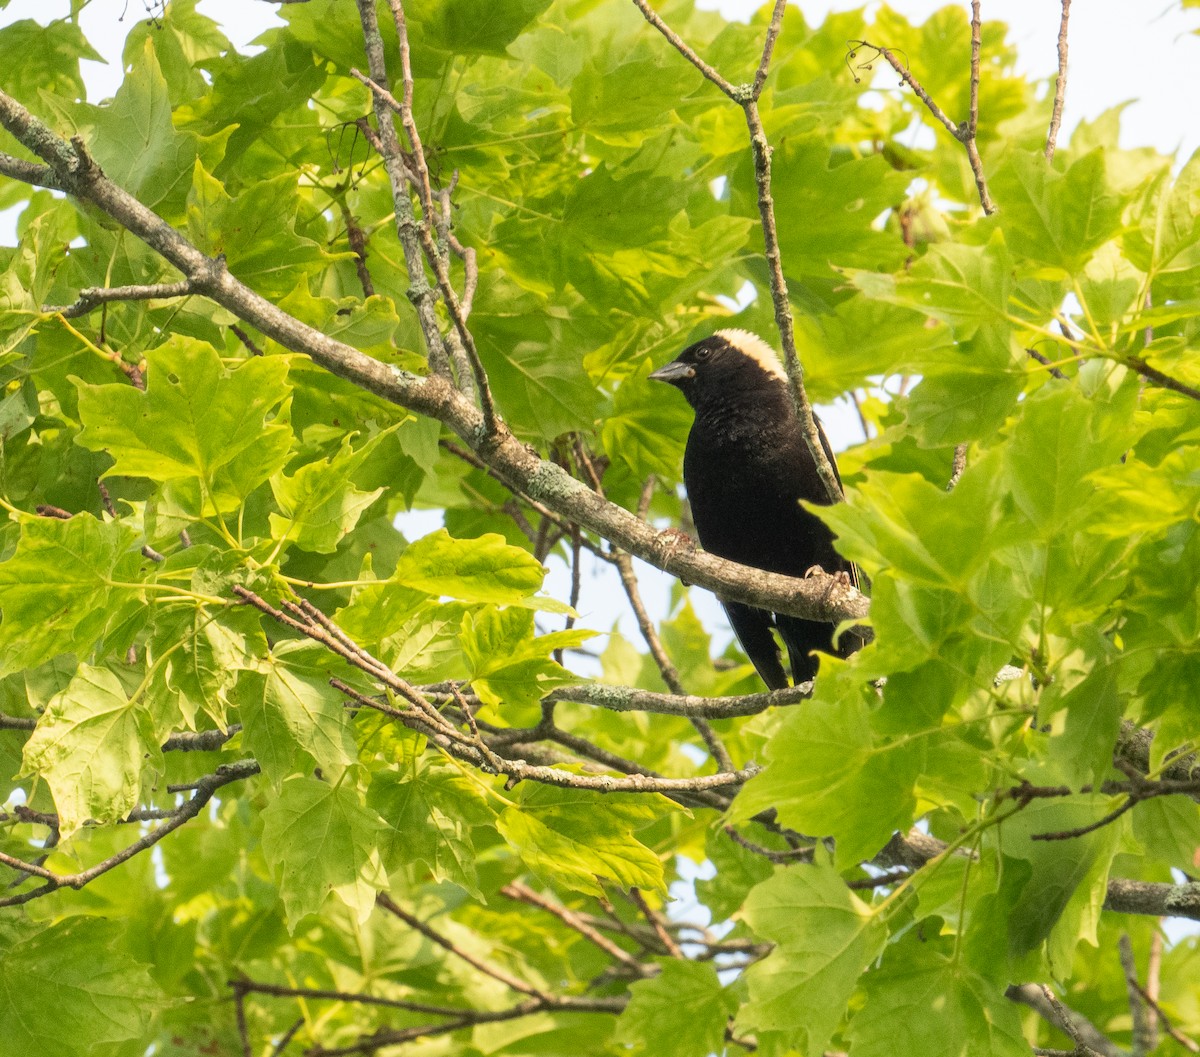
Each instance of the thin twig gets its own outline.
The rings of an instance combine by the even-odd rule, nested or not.
[[[145,834],[141,838],[120,851],[87,869],[71,875],[58,875],[41,867],[20,861],[0,852],[0,862],[43,879],[48,883],[20,894],[0,899],[0,907],[23,904],[65,887],[77,890],[103,874],[148,849],[188,821],[197,816],[219,788],[236,781],[243,780],[259,773],[259,765],[253,759],[224,765],[194,784],[195,794],[174,812],[164,824]]]
[[[1148,1016],[1149,1008],[1143,997],[1143,992],[1137,978],[1137,967],[1131,940],[1127,933],[1122,933],[1118,941],[1118,951],[1120,963],[1126,980],[1132,1024],[1132,1036],[1131,1057],[1144,1057],[1152,1049]]]
[[[753,97],[756,101],[760,96],[766,81],[775,46],[782,27],[786,6],[786,0],[776,0],[771,19],[767,32],[760,61],[755,76],[753,84]]]
[[[252,1052],[245,1012],[244,993],[235,986],[234,990],[235,1016],[243,1057],[253,1057]]]
[[[344,199],[341,203],[341,209],[347,233],[347,239],[350,246],[355,255],[355,265],[360,283],[363,289],[364,297],[369,298],[375,294],[372,278],[366,264],[367,257],[366,238],[365,233],[351,212]]]
[[[99,306],[118,301],[137,301],[171,299],[194,294],[196,290],[190,280],[171,283],[103,288],[91,287],[81,290],[73,304],[65,306],[45,306],[42,311],[48,314],[59,314],[68,319],[83,316]]]
[[[433,270],[441,293],[470,366],[484,420],[485,437],[495,437],[503,427],[498,415],[487,375],[458,297],[452,286],[445,262],[438,250],[428,229],[423,227],[416,233],[426,258]]]
[[[1061,0],[1061,18],[1057,45],[1058,65],[1052,114],[1044,153],[1047,161],[1051,161],[1054,154],[1064,106],[1067,81],[1068,59],[1068,28],[1069,12],[1071,0]]]
[[[416,219],[408,189],[413,174],[406,163],[393,120],[391,108],[378,92],[371,91],[378,132],[363,120],[358,126],[367,140],[383,160],[388,177],[396,216],[396,230],[404,255],[409,281],[409,297],[417,311],[431,366],[435,374],[446,376],[449,372],[449,360],[445,343],[441,336],[434,307],[437,294],[424,273],[423,254],[417,233],[421,226]],[[375,0],[356,0],[362,28],[371,82],[386,88],[388,81],[383,40],[379,29]]]
[[[720,75],[717,70],[707,63],[663,21],[650,6],[647,0],[633,0],[635,5],[650,24],[661,33],[674,48],[689,62],[699,70],[704,77],[716,86],[727,96],[736,102],[740,102],[738,89]]]
[[[966,468],[968,444],[960,442],[954,449],[952,468],[952,473],[946,487],[946,491],[953,491]]]
[[[643,978],[654,975],[657,970],[653,965],[646,965],[602,934],[572,910],[539,894],[520,881],[514,881],[501,888],[501,894],[539,908],[553,915],[586,938],[597,947]]]
[[[264,356],[262,348],[251,338],[245,330],[236,324],[232,324],[229,329],[253,356]]]
[[[278,1040],[272,1049],[271,1057],[280,1057],[300,1030],[306,1024],[306,1018],[300,1015],[289,1028]]]
[[[292,997],[316,1000],[330,1000],[353,1004],[374,1006],[441,1016],[457,1016],[468,1015],[473,1011],[467,1008],[438,1005],[389,998],[362,993],[328,989],[290,987],[245,980],[230,981],[230,985],[247,993],[254,993],[274,997]]]
[[[629,896],[652,928],[660,941],[673,958],[682,959],[684,956],[680,948],[666,928],[662,915],[649,906],[644,897],[638,888],[634,887],[629,890]]]
[[[1153,367],[1137,356],[1130,355],[1126,357],[1118,357],[1116,361],[1128,367],[1153,384],[1196,400],[1200,400],[1200,390],[1170,377]]]
[[[1047,368],[1051,376],[1060,380],[1066,380],[1067,376],[1047,357],[1032,348],[1027,348],[1025,351],[1030,357]]]
[[[1158,1003],[1160,988],[1160,976],[1163,947],[1163,938],[1161,930],[1156,928],[1151,931],[1147,964],[1145,997],[1149,1006],[1148,1015],[1148,1044],[1151,1051],[1158,1046],[1158,1026],[1161,1013]],[[1164,1016],[1163,1023],[1169,1024]]]
[[[459,958],[479,971],[518,992],[547,1001],[552,1000],[550,996],[538,988],[514,976],[498,966],[491,965],[462,948],[446,937],[402,908],[385,892],[379,892],[376,898],[377,904],[407,924],[431,941]]]
[[[976,142],[978,119],[978,99],[980,76],[981,38],[981,0],[972,0],[971,37],[970,101],[966,134],[959,137],[964,144],[975,180],[980,201],[985,214],[991,215],[996,212],[996,207],[990,196]]]
[[[785,851],[779,851],[767,848],[752,841],[747,838],[731,825],[727,824],[722,829],[734,842],[753,853],[761,856],[776,864],[789,864],[795,862],[811,862],[814,853],[812,847],[805,847],[789,849]]]

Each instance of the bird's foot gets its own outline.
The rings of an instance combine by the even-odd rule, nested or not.
[[[654,543],[654,547],[664,563],[680,550],[691,551],[695,550],[696,545],[694,540],[686,533],[679,529],[669,528],[658,533]]]

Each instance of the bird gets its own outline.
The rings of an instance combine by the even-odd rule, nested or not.
[[[695,411],[684,454],[684,482],[699,543],[708,552],[761,570],[801,577],[816,567],[859,586],[858,569],[835,550],[833,532],[799,501],[825,505],[831,501],[803,435],[782,364],[772,347],[759,336],[741,329],[724,329],[685,348],[675,359],[648,376],[677,388]],[[789,686],[772,629],[776,629],[786,648],[795,685],[815,678],[819,663],[812,650],[848,657],[861,643],[851,634],[833,646],[833,625],[721,600],[733,630],[764,683],[772,690]],[[817,426],[824,451],[837,476],[835,457],[818,419]]]

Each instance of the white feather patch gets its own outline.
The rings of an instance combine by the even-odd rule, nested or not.
[[[764,370],[786,381],[786,373],[778,355],[772,347],[760,337],[748,331],[740,329],[725,329],[716,332],[716,336],[723,339],[736,349],[760,365]]]

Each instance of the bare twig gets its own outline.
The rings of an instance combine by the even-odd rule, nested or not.
[[[252,355],[259,356],[265,355],[263,351],[244,329],[233,323],[229,328],[242,344]]]
[[[1054,154],[1064,106],[1067,81],[1068,59],[1068,20],[1071,0],[1061,0],[1061,18],[1057,44],[1058,64],[1055,86],[1055,92],[1051,119],[1044,153],[1047,161],[1051,161]]]
[[[390,6],[397,35],[401,62],[403,92],[399,110],[416,165],[417,187],[427,225],[432,222],[434,210],[429,174],[419,133],[413,114],[414,88],[406,20],[402,0],[390,0]]]
[[[656,966],[644,964],[604,935],[572,910],[534,891],[522,882],[514,881],[501,888],[501,894],[547,911],[640,977],[644,978],[655,974]]]
[[[1161,388],[1167,389],[1195,400],[1200,400],[1200,390],[1170,377],[1147,363],[1137,356],[1129,355],[1125,357],[1117,357],[1117,362],[1124,364],[1151,383]]]
[[[1158,1026],[1161,1013],[1158,1003],[1160,988],[1160,976],[1163,947],[1163,936],[1161,930],[1156,928],[1151,932],[1148,952],[1145,997],[1148,1004],[1148,1044],[1150,1050],[1156,1049],[1158,1042]],[[1165,1016],[1162,1023],[1167,1024]]]
[[[747,838],[731,825],[727,824],[723,826],[725,833],[736,843],[751,852],[761,856],[776,864],[786,864],[796,862],[811,862],[813,855],[813,847],[792,848],[785,851],[779,851],[767,848],[752,841]]]
[[[406,164],[393,121],[391,105],[376,91],[371,91],[378,132],[363,122],[358,127],[383,160],[388,177],[396,213],[396,229],[403,251],[410,284],[409,297],[417,311],[432,368],[435,374],[445,376],[450,369],[445,343],[441,337],[434,306],[436,292],[429,284],[424,271],[422,252],[417,234],[420,224],[416,219],[407,187],[413,175]],[[374,85],[386,88],[388,81],[383,41],[379,28],[374,0],[356,0],[363,32],[371,80]]]
[[[306,1020],[304,1016],[300,1016],[293,1023],[285,1033],[279,1037],[272,1049],[271,1053],[271,1057],[280,1057],[288,1047],[293,1039],[305,1024]]]
[[[1026,348],[1027,355],[1047,368],[1051,376],[1060,380],[1066,380],[1067,376],[1047,357],[1032,348]]]
[[[660,32],[683,57],[700,71],[702,75],[735,102],[741,102],[738,89],[722,77],[718,71],[707,63],[661,19],[650,6],[647,0],[633,0],[635,5],[651,25]]]
[[[634,887],[629,890],[629,897],[637,907],[651,927],[664,947],[673,958],[680,959],[684,957],[680,948],[665,926],[664,918],[648,904],[638,888]]]
[[[455,328],[459,344],[465,352],[478,395],[484,422],[485,439],[495,437],[504,429],[497,412],[486,372],[467,322],[462,306],[451,284],[445,261],[439,252],[428,229],[422,226],[416,233],[427,260],[434,271],[439,287]]]
[[[836,473],[822,443],[820,430],[804,385],[804,375],[795,344],[794,324],[776,225],[771,187],[771,148],[762,124],[756,101],[750,98],[743,106],[751,143],[758,205],[764,241],[764,255],[767,265],[776,325],[779,331],[790,392],[804,439],[830,502],[835,503],[842,501],[843,493]]]
[[[952,473],[945,489],[950,492],[954,489],[966,468],[968,444],[960,442],[954,449],[952,468]]]
[[[197,292],[190,280],[184,280],[179,282],[147,285],[133,285],[109,288],[92,287],[81,290],[73,304],[65,306],[45,306],[42,311],[49,314],[58,314],[68,319],[83,316],[102,305],[118,301],[137,301],[171,299],[191,295]]]
[[[253,1057],[245,1013],[244,993],[234,985],[235,1016],[243,1057]]]
[[[976,184],[982,208],[989,215],[997,210],[990,196],[976,142],[976,133],[978,121],[978,90],[980,70],[981,31],[980,0],[972,0],[970,98],[968,119],[957,125],[937,104],[907,66],[890,48],[863,40],[850,41],[852,49],[865,48],[883,58],[912,90],[939,124],[964,145]],[[850,52],[849,59],[857,58],[857,50]],[[860,66],[870,68],[871,62],[864,62]]]
[[[786,0],[776,0],[771,19],[767,32],[760,61],[754,79],[752,93],[755,100],[759,99],[766,81],[770,64],[778,37],[781,30],[786,8]]]
[[[709,698],[693,695],[664,694],[632,687],[621,687],[602,684],[587,684],[557,688],[546,695],[549,700],[568,700],[620,712],[641,711],[692,718],[722,719],[759,714],[769,708],[796,704],[811,696],[812,683],[803,683],[793,687],[732,697]]]
[[[363,289],[364,297],[369,298],[375,294],[372,278],[366,264],[367,254],[365,234],[346,203],[342,200],[341,209],[347,233],[347,239],[350,246],[355,255],[355,264],[360,284]]]
[[[376,898],[377,904],[431,941],[459,958],[479,971],[518,992],[551,1002],[551,997],[536,987],[514,976],[498,966],[491,965],[462,948],[446,937],[402,908],[386,892],[379,892]]]
[[[473,1011],[468,1008],[437,1005],[371,995],[359,992],[349,992],[337,990],[281,986],[246,980],[230,981],[230,986],[240,991],[275,997],[294,997],[315,1000],[327,1000],[389,1008],[440,1016],[458,1016],[469,1015]]]
[[[965,135],[959,136],[965,147],[983,210],[988,215],[996,213],[996,207],[990,196],[985,177],[982,162],[978,150],[976,138],[978,119],[978,95],[980,76],[981,38],[981,0],[972,0],[970,94],[969,113]]]
[[[23,904],[63,888],[81,889],[91,881],[149,848],[191,819],[197,816],[219,788],[236,781],[240,781],[259,773],[259,765],[253,759],[224,765],[194,784],[195,794],[168,816],[168,820],[122,850],[87,869],[71,875],[59,875],[43,868],[0,853],[0,862],[45,880],[46,884],[17,895],[0,898],[0,907]]]
[[[72,513],[56,506],[45,504],[37,504],[34,509],[35,513],[39,516],[59,520],[69,520],[73,517]]]
[[[1151,1040],[1151,1030],[1149,1026],[1149,1008],[1143,997],[1143,992],[1137,978],[1137,967],[1131,940],[1127,933],[1123,933],[1118,940],[1118,953],[1127,986],[1132,1024],[1132,1038],[1131,1057],[1143,1057],[1153,1048]]]
[[[1039,984],[1027,983],[1009,986],[1005,993],[1009,999],[1032,1008],[1047,1021],[1067,1034],[1076,1047],[1072,1052],[1077,1057],[1127,1057],[1123,1050],[1104,1035],[1083,1015],[1066,1007],[1048,987]]]

